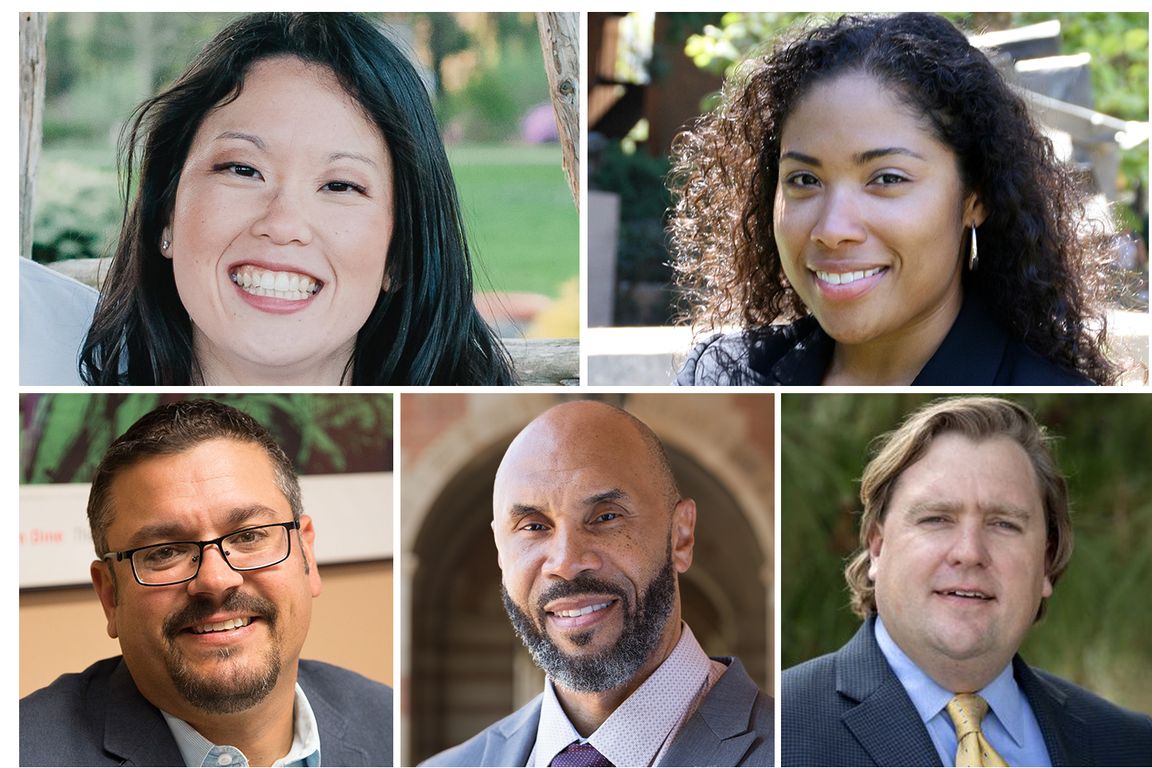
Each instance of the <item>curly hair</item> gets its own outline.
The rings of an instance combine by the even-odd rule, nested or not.
[[[700,331],[734,323],[748,330],[810,314],[785,277],[775,239],[773,213],[783,127],[795,107],[814,86],[837,76],[861,71],[893,87],[897,95],[925,119],[937,137],[955,153],[965,190],[976,193],[988,215],[979,229],[980,269],[963,275],[965,294],[978,296],[1000,324],[1037,354],[1100,383],[1111,383],[1117,372],[1104,355],[1103,283],[1100,267],[1107,254],[1102,238],[1085,226],[1083,194],[1031,119],[1023,101],[1006,84],[987,57],[947,20],[934,14],[906,13],[893,16],[850,16],[791,35],[766,55],[748,61],[725,86],[720,106],[675,139],[669,185],[675,200],[669,224],[678,280],[689,308],[687,317]]]

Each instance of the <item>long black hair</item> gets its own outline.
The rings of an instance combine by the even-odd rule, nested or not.
[[[172,212],[181,170],[201,121],[212,108],[236,98],[253,63],[270,57],[289,56],[328,68],[381,131],[393,162],[394,230],[386,258],[386,286],[357,337],[347,379],[354,385],[502,385],[516,383],[507,352],[474,308],[472,267],[454,182],[427,90],[405,54],[368,19],[354,14],[264,13],[242,17],[217,34],[175,83],[138,107],[123,134],[120,150],[126,206],[120,237],[81,356],[80,374],[88,384],[189,385],[203,383],[192,345],[192,323],[178,296],[171,261],[158,250],[162,231]],[[133,175],[138,162],[139,184],[133,197]]]
[[[1101,239],[1083,225],[1084,195],[1032,120],[1023,101],[1007,85],[987,57],[947,20],[935,14],[906,13],[893,16],[845,16],[784,39],[769,53],[747,63],[742,76],[727,82],[722,105],[677,138],[670,184],[677,199],[671,224],[679,281],[692,305],[690,319],[702,329],[736,322],[751,331],[781,319],[806,315],[809,311],[785,278],[775,240],[773,206],[778,179],[782,128],[795,107],[815,85],[856,70],[874,76],[923,116],[939,139],[955,153],[966,192],[976,192],[988,216],[979,227],[979,270],[964,273],[964,292],[977,296],[1010,334],[1047,359],[1101,383],[1111,382],[1117,370],[1103,355],[1104,335],[1102,263],[1108,258]]]

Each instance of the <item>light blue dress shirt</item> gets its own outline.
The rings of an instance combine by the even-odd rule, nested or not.
[[[161,710],[187,766],[191,768],[248,768],[250,762],[240,749],[229,745],[216,745],[201,734],[185,721]],[[313,711],[302,688],[297,682],[295,691],[293,742],[287,755],[271,765],[291,767],[297,766],[314,768],[321,765],[320,745],[317,725]]]
[[[1051,760],[1035,715],[1027,699],[1016,683],[1010,662],[990,684],[976,692],[990,704],[982,725],[982,731],[990,744],[1010,766],[1051,766]],[[916,665],[897,645],[887,631],[881,619],[877,617],[875,624],[875,636],[881,650],[921,717],[944,766],[954,766],[957,746],[955,728],[945,708],[956,693],[942,688]]]

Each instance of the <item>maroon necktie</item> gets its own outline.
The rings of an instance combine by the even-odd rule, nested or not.
[[[549,765],[561,768],[607,768],[614,765],[594,747],[589,743],[582,744],[573,742],[553,758]]]

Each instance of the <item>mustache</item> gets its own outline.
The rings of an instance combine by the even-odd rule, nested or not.
[[[253,614],[267,621],[270,626],[274,626],[278,617],[278,610],[272,602],[266,599],[237,591],[230,593],[221,605],[204,598],[194,598],[184,607],[167,617],[163,626],[164,635],[171,641],[187,626],[199,623],[219,612],[241,612]]]
[[[586,574],[578,574],[574,579],[554,583],[538,597],[537,608],[542,618],[545,614],[544,606],[555,599],[585,594],[610,594],[618,597],[626,608],[629,604],[628,596],[625,591],[619,586],[611,582],[601,580]]]

